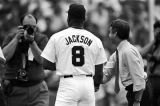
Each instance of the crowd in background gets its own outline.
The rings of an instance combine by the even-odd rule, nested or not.
[[[87,10],[87,19],[85,25],[85,29],[86,29],[93,33],[101,39],[106,50],[107,57],[111,56],[110,55],[115,49],[114,45],[110,41],[108,37],[108,28],[112,20],[119,18],[126,20],[130,23],[131,31],[130,41],[139,48],[143,47],[150,41],[149,36],[149,23],[148,4],[147,0],[1,0],[0,3],[0,45],[2,44],[3,40],[6,36],[20,25],[19,19],[23,14],[28,12],[31,13],[38,18],[38,26],[39,30],[50,38],[51,35],[67,27],[67,12],[69,4],[76,2],[79,2],[84,4]],[[113,90],[114,84],[114,79],[105,85],[101,85],[101,89],[96,93],[97,106],[125,106],[127,101],[125,99],[125,90],[120,92],[119,95],[115,95]],[[48,85],[50,92],[51,97],[50,100],[50,105],[54,104],[57,89],[59,80],[55,73],[48,70],[46,70],[46,81]]]

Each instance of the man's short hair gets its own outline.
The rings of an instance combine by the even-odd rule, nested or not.
[[[23,15],[20,17],[20,24],[23,25],[23,21],[26,16],[30,16],[28,17],[33,16],[35,19],[37,24],[37,18],[31,14],[29,13],[27,13]]]
[[[160,21],[158,20],[156,21],[155,22],[153,27],[155,28],[153,29],[160,28]]]
[[[112,27],[112,31],[115,32],[117,32],[117,35],[120,39],[125,40],[123,39],[128,39],[129,38],[130,28],[129,23],[126,21],[120,19],[116,19],[118,20],[114,20],[111,24],[110,27]]]
[[[71,4],[69,7],[68,13],[68,17],[72,19],[80,20],[84,21],[85,19],[86,10],[85,9],[83,5],[81,4]]]

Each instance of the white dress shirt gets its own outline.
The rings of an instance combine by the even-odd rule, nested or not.
[[[133,84],[133,91],[138,91],[142,89],[145,89],[145,77],[144,66],[142,58],[139,52],[136,47],[135,47],[126,40],[124,40],[119,44],[117,48],[119,52],[119,74],[122,84],[126,87],[132,84]],[[110,57],[108,62],[107,63],[104,68],[104,73],[106,76],[106,77],[110,78],[114,75],[116,59],[116,53],[114,52]]]

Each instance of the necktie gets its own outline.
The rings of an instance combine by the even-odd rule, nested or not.
[[[114,88],[116,94],[117,93],[120,91],[119,82],[119,54],[117,48],[116,50],[116,62],[115,75],[115,90]]]

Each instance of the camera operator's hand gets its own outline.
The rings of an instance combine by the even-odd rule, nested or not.
[[[19,28],[18,29],[16,33],[16,36],[15,36],[19,41],[22,37],[23,35],[24,37],[24,31],[26,30]]]

